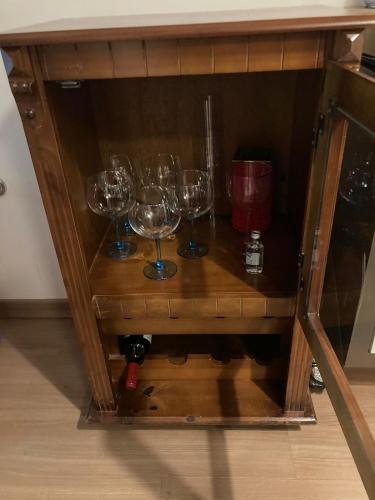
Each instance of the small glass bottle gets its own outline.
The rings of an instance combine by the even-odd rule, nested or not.
[[[263,269],[263,265],[264,247],[260,240],[261,235],[260,231],[252,231],[249,239],[245,243],[245,268],[247,273],[253,274],[257,274],[262,273]]]

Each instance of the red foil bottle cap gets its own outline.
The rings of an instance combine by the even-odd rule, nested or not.
[[[133,362],[130,362],[127,367],[127,375],[125,385],[126,390],[135,390],[137,386],[138,370],[138,364]]]

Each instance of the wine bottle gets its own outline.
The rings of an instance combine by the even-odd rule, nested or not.
[[[138,371],[138,367],[144,362],[144,358],[151,346],[152,335],[126,335],[119,337],[119,348],[121,354],[125,355],[127,362],[127,370],[125,382],[125,390],[135,390],[137,386]]]

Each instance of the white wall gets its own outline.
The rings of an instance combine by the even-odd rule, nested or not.
[[[36,182],[27,146],[23,135],[21,123],[9,88],[5,73],[0,62],[0,178],[4,179],[8,187],[6,195],[0,198],[0,299],[20,299],[59,298],[64,297],[65,293]],[[241,9],[305,5],[312,4],[313,0],[290,1],[286,0],[193,0],[189,2],[172,0],[105,0],[31,0],[0,0],[0,31],[59,18],[129,14]],[[321,3],[334,6],[362,6],[361,0],[329,0]]]
[[[0,176],[5,182],[7,186],[7,193],[0,198],[0,232],[1,236],[0,251],[0,299],[24,299],[57,298],[65,297],[65,291],[50,235],[36,180],[22,126],[9,86],[5,71],[0,59]]]

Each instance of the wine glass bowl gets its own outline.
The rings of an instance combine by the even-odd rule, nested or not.
[[[110,169],[113,170],[125,170],[125,172],[132,180],[135,179],[135,170],[133,166],[133,162],[127,154],[123,153],[116,153],[110,155],[109,159]],[[134,233],[129,223],[127,215],[125,214],[122,221],[121,228],[125,235],[126,236],[133,235]]]
[[[180,245],[177,251],[180,256],[191,259],[200,258],[208,253],[208,249],[207,245],[197,242],[193,237],[193,222],[195,218],[199,217],[208,212],[211,208],[213,203],[212,188],[209,175],[205,171],[191,169],[193,170],[182,170],[176,177],[176,181],[172,191],[172,209],[177,213],[188,220],[190,224],[190,238],[188,242]]]
[[[126,258],[135,253],[137,247],[134,243],[122,240],[120,235],[119,226],[119,218],[128,212],[134,204],[134,187],[131,179],[124,169],[118,169],[101,171],[91,176],[87,179],[87,202],[91,210],[98,215],[109,217],[114,224],[116,233],[116,241],[110,244],[107,249],[107,255],[112,258],[121,260]]]
[[[171,200],[168,189],[157,185],[152,184],[147,186],[141,184],[137,190],[135,203],[129,213],[129,221],[136,234],[156,241],[157,259],[144,267],[144,275],[149,278],[156,280],[163,280],[171,277],[177,272],[177,267],[175,263],[161,258],[160,244],[160,240],[173,232],[180,222],[180,215],[171,210],[170,201]]]
[[[141,159],[139,161],[137,174],[140,185],[145,186],[155,185],[166,188],[174,184],[176,175],[180,169],[180,161],[178,156],[170,153],[157,153],[157,154],[145,156]]]

